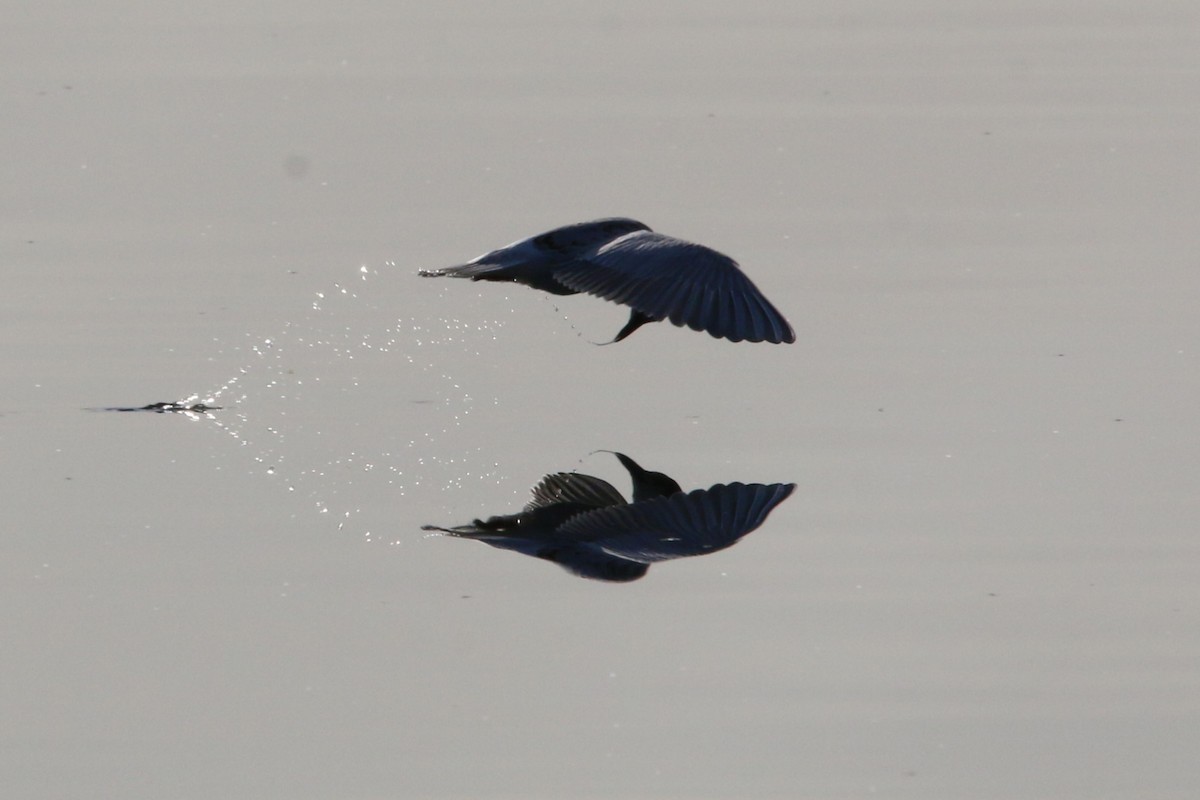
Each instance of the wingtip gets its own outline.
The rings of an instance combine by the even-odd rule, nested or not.
[[[780,316],[780,321],[783,332],[780,343],[793,344],[796,340],[796,338],[794,330],[788,321]]]

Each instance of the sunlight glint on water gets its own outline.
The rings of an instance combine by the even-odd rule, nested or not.
[[[246,343],[222,349],[217,358],[245,358],[237,373],[210,394],[205,402],[224,408],[213,423],[251,452],[252,473],[264,475],[298,496],[313,513],[333,516],[338,531],[352,531],[372,540],[388,529],[395,510],[368,501],[383,494],[399,501],[415,489],[435,487],[440,493],[476,481],[496,481],[497,467],[471,441],[471,414],[480,402],[496,406],[498,397],[482,395],[465,376],[476,362],[493,357],[480,349],[497,341],[495,336],[479,338],[479,331],[495,333],[505,325],[501,320],[466,321],[455,318],[397,318],[388,311],[391,292],[404,290],[387,281],[400,277],[390,262],[383,271],[360,266],[357,285],[336,283],[328,290],[315,292],[311,305],[270,336],[247,332]],[[382,387],[394,385],[396,370],[405,372],[406,395],[386,397]]]

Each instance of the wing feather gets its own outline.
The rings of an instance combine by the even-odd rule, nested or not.
[[[794,342],[794,334],[784,318],[741,271],[734,260],[712,249],[647,230],[627,234],[576,256],[572,261],[555,269],[554,278],[565,287],[629,306],[655,319],[670,319],[672,323],[736,341]]]
[[[532,489],[533,498],[525,507],[525,511],[561,503],[573,503],[597,507],[626,504],[625,500],[618,490],[605,480],[592,476],[576,473],[560,473],[546,475]]]
[[[560,534],[598,547],[608,554],[648,564],[653,562],[707,553],[728,547],[761,525],[771,511],[793,492],[795,484],[751,484],[731,483],[636,503],[599,509],[574,516],[558,528]]]

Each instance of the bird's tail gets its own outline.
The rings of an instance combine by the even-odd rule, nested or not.
[[[470,263],[461,265],[434,269],[425,269],[419,270],[418,275],[425,277],[448,277],[465,278],[475,280],[496,280],[503,281],[516,279],[511,273],[513,268],[507,265],[492,263]]]
[[[463,538],[476,538],[485,533],[476,525],[472,524],[449,528],[432,525],[425,525],[421,526],[421,530],[439,533],[451,536]]]
[[[486,520],[476,519],[469,524],[448,528],[432,525],[423,525],[421,529],[461,538],[486,539],[510,533],[517,524],[517,515],[492,516]]]

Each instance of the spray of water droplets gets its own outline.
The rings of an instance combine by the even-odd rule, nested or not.
[[[504,321],[433,318],[414,307],[411,288],[393,262],[377,270],[363,265],[354,279],[315,293],[311,304],[269,336],[246,334],[245,341],[223,347],[218,357],[240,359],[236,373],[202,400],[223,410],[204,416],[249,453],[253,471],[280,485],[314,513],[332,519],[338,530],[357,532],[369,540],[391,531],[406,499],[418,492],[444,492],[472,481],[496,480],[497,465],[483,456],[471,433],[473,415],[500,402],[457,375],[473,375],[497,359],[490,349]]]

